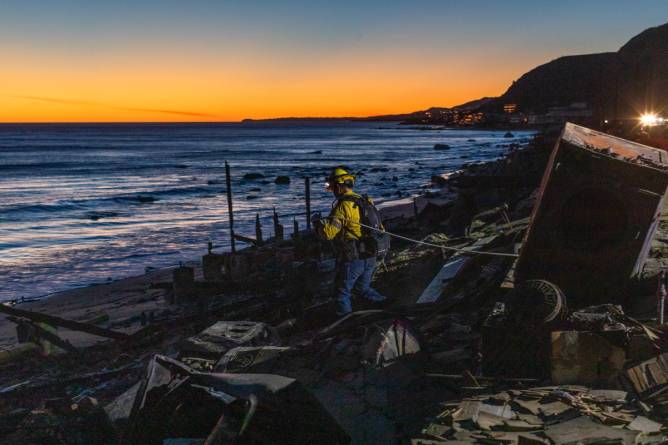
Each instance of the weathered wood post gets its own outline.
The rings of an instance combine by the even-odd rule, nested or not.
[[[293,218],[293,238],[297,238],[299,234],[299,224],[296,218],[297,217]]]
[[[305,177],[305,190],[306,212],[306,230],[311,230],[311,204],[310,181],[310,177]]]
[[[255,228],[256,236],[256,240],[258,245],[262,243],[263,241],[262,228],[259,214],[256,214]]]
[[[231,246],[231,250],[234,254],[236,251],[234,231],[234,227],[233,208],[232,195],[231,180],[230,167],[227,161],[225,161],[226,184],[227,192],[228,211],[229,217],[229,223]]]
[[[275,237],[276,241],[282,241],[284,238],[284,232],[283,227],[279,222],[279,217],[275,207],[274,206],[273,213],[274,229]]]

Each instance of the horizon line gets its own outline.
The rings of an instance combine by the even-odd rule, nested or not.
[[[239,120],[215,121],[32,121],[10,122],[0,122],[0,125],[41,125],[64,124],[212,124],[253,122],[279,120],[345,120],[368,119],[375,117],[389,116],[387,115],[376,115],[374,116],[327,116],[321,117],[315,116],[293,117],[256,118],[243,118]],[[408,114],[410,113],[397,113],[397,115]]]

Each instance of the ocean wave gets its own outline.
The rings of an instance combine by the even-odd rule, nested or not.
[[[55,203],[39,204],[21,204],[4,206],[0,207],[0,215],[8,215],[12,213],[37,213],[42,212],[49,213],[53,213],[65,211],[79,210],[83,207],[79,204],[74,202],[53,202]]]
[[[0,164],[0,170],[7,171],[17,170],[32,169],[44,169],[69,168],[77,165],[76,163],[70,162],[35,162],[37,163],[13,164]]]
[[[50,213],[67,212],[88,210],[88,212],[80,217],[92,219],[104,217],[110,217],[110,213],[117,213],[117,211],[106,208],[109,203],[120,205],[139,204],[151,204],[171,197],[176,198],[183,196],[213,196],[225,192],[224,188],[216,187],[212,185],[207,186],[197,185],[198,186],[168,188],[160,190],[149,191],[98,198],[75,200],[63,200],[50,203],[24,204],[19,204],[0,206],[0,214],[6,216],[24,213]]]

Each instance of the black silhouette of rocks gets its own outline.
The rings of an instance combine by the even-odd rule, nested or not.
[[[507,132],[504,134],[504,138],[513,138],[515,137],[513,133],[509,132]]]
[[[442,187],[446,186],[448,182],[445,178],[440,175],[433,175],[431,178],[431,184],[435,186]]]
[[[509,87],[502,96],[485,107],[500,110],[504,104],[515,103],[521,109],[536,112],[545,112],[551,106],[558,105],[567,106],[573,103],[584,102],[603,115],[609,114],[623,117],[637,115],[638,103],[642,103],[644,99],[651,98],[654,104],[668,104],[668,23],[646,30],[632,38],[616,52],[566,56],[558,58],[535,68],[523,75]]]
[[[287,176],[279,176],[274,180],[275,184],[280,185],[286,185],[290,184],[291,179]]]
[[[245,180],[253,180],[262,179],[266,177],[263,174],[259,173],[248,173],[243,176],[244,181]]]
[[[448,144],[438,144],[438,143],[433,146],[434,150],[447,150],[451,148]]]

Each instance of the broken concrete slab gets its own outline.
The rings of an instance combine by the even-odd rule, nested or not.
[[[650,434],[659,432],[663,429],[663,425],[659,423],[649,419],[643,416],[638,416],[630,423],[626,427],[631,430],[638,431]]]
[[[288,347],[272,346],[255,346],[253,347],[236,347],[231,349],[224,354],[214,367],[214,372],[229,373],[246,373],[250,372],[257,373],[271,373],[279,357],[292,349]]]
[[[217,360],[230,349],[240,346],[253,346],[280,345],[280,340],[274,329],[265,323],[249,321],[219,321],[198,334],[183,341],[180,347],[181,356],[209,358]]]
[[[441,296],[449,283],[454,280],[467,263],[472,259],[464,253],[457,253],[449,258],[418,299],[417,303],[422,304],[436,302]],[[466,249],[473,251],[477,251],[482,249],[496,238],[496,236],[492,236],[479,239]]]
[[[559,423],[548,426],[545,431],[545,435],[550,439],[553,444],[560,445],[583,443],[591,444],[602,443],[610,444],[617,443],[624,445],[634,445],[638,432],[620,429],[600,424],[585,416],[582,416],[562,423]]]
[[[296,380],[276,375],[262,374],[226,374],[198,372],[178,361],[164,356],[155,355],[148,365],[140,388],[135,399],[125,440],[127,444],[161,445],[164,439],[179,437],[192,438],[206,438],[215,427],[225,429],[225,437],[233,437],[251,443],[306,443],[347,444],[350,439],[322,405]],[[225,419],[224,425],[218,424],[221,418]]]
[[[577,383],[599,387],[614,388],[618,386],[617,379],[624,366],[626,358],[624,349],[613,345],[600,335],[590,332],[568,331],[557,331],[551,333],[551,374],[552,382],[559,385]]]

